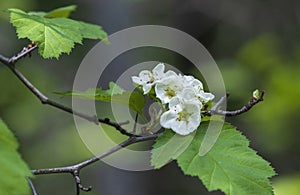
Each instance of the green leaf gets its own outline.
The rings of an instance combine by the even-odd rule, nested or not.
[[[249,141],[234,127],[227,123],[223,127],[221,133],[213,147],[206,155],[202,156],[199,155],[199,148],[206,132],[208,122],[203,122],[198,128],[197,133],[189,147],[177,158],[177,162],[185,174],[193,176],[198,176],[202,181],[209,191],[220,189],[228,195],[244,195],[253,194],[266,195],[273,194],[269,179],[276,174],[270,164],[261,157],[253,150],[249,146]]]
[[[131,109],[135,111],[140,115],[143,116],[142,111],[144,107],[145,101],[145,97],[140,93],[135,91],[129,92],[126,91],[113,82],[109,82],[109,89],[105,90],[101,88],[91,88],[83,92],[79,91],[58,92],[54,92],[62,96],[70,96],[79,98],[96,100],[100,101],[116,103],[127,106]]]
[[[166,129],[165,132],[161,136],[156,139],[155,143],[151,152],[151,164],[156,169],[160,168],[166,164],[170,161],[177,158],[182,152],[186,149],[193,139],[195,133],[190,134],[186,136],[184,136],[177,134],[173,131],[169,129]]]
[[[20,155],[17,150],[18,148],[18,143],[12,132],[11,132],[0,118],[0,157],[1,155],[0,162],[0,171],[1,175],[0,180],[0,194],[29,194],[30,190],[26,177],[33,176],[30,170],[26,164],[22,159]]]
[[[86,23],[79,21],[73,20],[65,17],[69,15],[76,7],[72,6],[67,6],[69,7],[60,8],[52,11],[48,13],[42,12],[35,12],[27,13],[21,10],[17,9],[9,9],[10,15],[10,21],[16,29],[19,38],[27,38],[33,42],[37,42],[39,50],[39,54],[44,58],[49,58],[53,57],[57,58],[63,53],[69,54],[76,43],[82,43],[82,38],[96,39],[103,40],[107,43],[107,35],[100,26]]]
[[[49,12],[30,12],[27,14],[41,16],[43,17],[50,18],[57,18],[61,17],[68,18],[71,12],[76,10],[77,5],[72,5],[68,6],[55,9]]]
[[[72,5],[68,6],[55,9],[45,14],[47,15],[43,16],[47,18],[52,18],[61,17],[68,18],[71,12],[75,11],[77,6],[75,5]]]
[[[106,32],[101,29],[101,27],[96,25],[90,24],[83,22],[79,22],[77,23],[81,25],[80,27],[81,31],[83,37],[89,39],[101,39],[104,43],[109,44],[109,41],[108,41]]]

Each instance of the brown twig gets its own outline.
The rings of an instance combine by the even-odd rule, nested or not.
[[[71,108],[58,103],[52,100],[51,100],[40,91],[21,73],[14,65],[18,60],[28,55],[37,48],[36,44],[26,47],[24,47],[22,51],[16,55],[10,58],[7,58],[1,55],[0,56],[0,61],[7,66],[22,83],[40,100],[42,104],[48,105],[69,113],[73,114],[91,122],[95,123],[97,125],[100,123],[106,124],[112,126],[122,134],[128,136],[140,136],[129,132],[120,125],[128,124],[129,122],[128,121],[121,123],[119,123],[113,122],[106,118],[104,119],[99,118],[96,116],[94,116],[79,112]]]
[[[31,52],[38,48],[38,45],[34,43],[29,44],[26,48],[25,46],[23,49],[23,50],[14,56],[10,58],[5,57],[1,55],[0,56],[0,62],[1,62],[7,65],[13,65],[20,59],[28,55],[30,55]]]
[[[76,182],[77,190],[78,195],[80,190],[86,191],[90,191],[92,187],[84,187],[82,186],[80,178],[79,173],[81,169],[104,158],[105,157],[123,148],[133,144],[136,143],[154,139],[161,135],[159,134],[152,134],[154,135],[149,135],[138,137],[130,137],[126,140],[107,151],[99,155],[82,162],[71,166],[53,168],[43,169],[32,170],[32,173],[36,175],[45,174],[67,173],[71,173],[74,178]]]
[[[239,115],[248,111],[254,106],[258,103],[262,101],[265,93],[263,90],[258,98],[254,98],[250,99],[248,103],[241,108],[237,110],[231,111],[230,111],[219,109],[219,107],[225,100],[226,102],[226,97],[230,96],[227,94],[221,98],[220,99],[215,105],[216,106],[213,106],[211,110],[206,111],[202,113],[205,116],[219,115],[230,116],[235,116]]]

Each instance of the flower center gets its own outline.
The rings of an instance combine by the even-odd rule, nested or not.
[[[178,113],[178,117],[177,120],[179,121],[183,121],[188,122],[191,115],[192,114],[186,111],[188,110],[184,109],[182,111]]]
[[[170,99],[173,97],[177,96],[176,95],[175,91],[170,88],[166,88],[168,89],[165,89],[165,95]]]

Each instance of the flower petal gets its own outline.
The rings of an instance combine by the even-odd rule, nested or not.
[[[161,115],[160,122],[161,126],[165,128],[171,128],[176,122],[177,114],[172,110],[170,110],[165,112]]]
[[[202,102],[206,103],[211,100],[214,99],[215,96],[213,94],[202,91],[201,91],[197,94],[201,101],[204,101]]]
[[[152,71],[153,75],[155,79],[155,80],[159,80],[163,78],[164,77],[164,73],[165,65],[163,63],[159,63]]]
[[[155,88],[156,96],[161,100],[163,104],[169,103],[171,99],[179,94],[183,89],[182,84],[178,78],[177,76],[171,76],[161,80],[160,82],[156,83]]]
[[[130,77],[132,78],[133,83],[135,83],[139,85],[143,85],[144,82],[143,81],[140,77],[134,76]]]

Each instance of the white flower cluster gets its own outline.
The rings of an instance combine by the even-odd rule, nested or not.
[[[156,97],[161,100],[161,103],[165,105],[168,104],[168,110],[163,113],[160,118],[160,124],[165,128],[169,128],[181,135],[186,135],[192,132],[197,129],[200,124],[201,120],[201,110],[204,104],[213,99],[214,95],[210,93],[204,92],[202,83],[197,79],[192,76],[181,75],[176,74],[174,71],[170,71],[164,72],[165,67],[163,63],[159,63],[152,71],[144,70],[139,73],[139,76],[133,76],[132,79],[133,82],[143,87],[144,94],[148,94],[153,86],[154,86]]]

